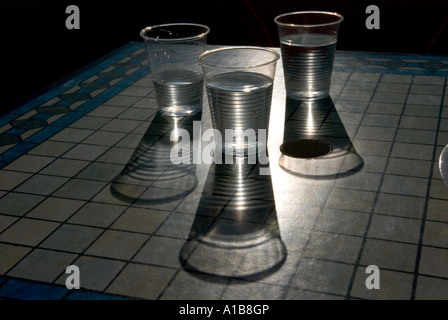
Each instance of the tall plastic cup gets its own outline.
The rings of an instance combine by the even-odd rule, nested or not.
[[[297,100],[320,99],[325,98],[329,96],[334,59],[340,24],[343,20],[342,15],[333,12],[313,11],[301,11],[278,15],[274,20],[278,27],[278,31],[282,55],[283,67],[286,91],[289,97]]]
[[[213,126],[220,134],[222,141],[215,140],[217,148],[222,147],[222,152],[227,155],[244,156],[266,151],[267,143],[267,136],[272,98],[272,94],[276,62],[280,58],[280,54],[274,50],[257,47],[228,47],[219,49],[207,51],[198,58],[203,69],[205,82],[212,118]]]
[[[165,24],[147,27],[140,31],[140,35],[144,40],[148,54],[151,73],[155,90],[159,111],[166,116],[185,116],[194,114],[202,110],[203,86],[203,77],[202,70],[198,62],[198,56],[206,50],[206,37],[210,30],[207,26],[198,24],[184,23],[174,23],[172,24]]]

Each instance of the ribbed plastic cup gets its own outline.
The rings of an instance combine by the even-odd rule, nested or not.
[[[185,116],[194,114],[202,110],[203,88],[203,76],[201,68],[198,62],[198,56],[206,50],[206,37],[210,30],[207,26],[198,24],[184,23],[174,23],[172,24],[165,24],[148,27],[141,30],[140,35],[144,40],[148,54],[151,73],[155,90],[159,111],[166,116]]]
[[[330,89],[335,53],[340,24],[343,20],[343,17],[337,13],[317,11],[303,11],[299,12],[286,13],[278,16],[274,19],[278,27],[282,57],[286,91],[289,97],[297,100],[320,99],[328,97]]]
[[[257,47],[228,47],[205,52],[200,56],[199,61],[203,69],[206,89],[211,110],[212,120],[214,129],[218,130],[222,137],[222,144],[218,148],[222,147],[222,152],[229,155],[242,156],[253,154],[266,150],[267,144],[267,138],[275,70],[277,61],[280,57],[279,53],[274,50]],[[260,129],[264,130],[266,139],[259,135]]]

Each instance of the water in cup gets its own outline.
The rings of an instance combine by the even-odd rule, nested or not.
[[[196,113],[202,109],[203,87],[203,78],[202,73],[189,70],[167,70],[154,75],[154,86],[156,93],[156,97],[159,108],[162,114],[174,116],[185,116]]]
[[[286,89],[290,97],[296,99],[319,99],[328,96],[328,89],[330,85],[337,39],[331,36],[323,34],[292,34],[281,40],[281,48],[283,61]]]
[[[213,126],[224,135],[225,129],[234,129],[234,137],[233,141],[226,141],[223,136],[223,152],[227,154],[231,153],[236,154],[248,154],[252,151],[256,152],[267,146],[258,138],[258,129],[268,129],[273,85],[273,79],[261,73],[237,71],[219,74],[208,79],[206,86],[208,96],[212,115]],[[248,129],[255,129],[256,141],[248,141],[243,133]]]

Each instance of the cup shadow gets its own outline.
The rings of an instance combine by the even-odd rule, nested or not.
[[[301,101],[286,97],[285,126],[283,143],[280,147],[281,153],[279,160],[279,166],[290,174],[311,179],[332,179],[352,175],[362,169],[364,162],[362,158],[356,151],[337,112],[331,97],[319,100]]]
[[[196,174],[196,166],[192,160],[195,141],[193,139],[193,121],[201,121],[202,112],[187,117],[165,117],[158,111],[145,134],[122,172],[113,179],[110,189],[113,196],[124,202],[143,204],[161,204],[181,199],[193,191],[198,186],[198,180]],[[171,150],[179,141],[170,141],[170,134],[181,129],[187,130],[190,138],[188,152],[181,152],[182,163],[174,164],[170,158]]]
[[[270,176],[259,176],[259,164],[247,164],[247,158],[236,158],[237,163],[231,164],[211,164],[204,188],[188,238],[179,254],[179,259],[183,269],[195,276],[204,278],[209,281],[224,282],[230,279],[240,279],[248,281],[257,281],[279,270],[286,259],[287,251],[280,234],[272,185]]]

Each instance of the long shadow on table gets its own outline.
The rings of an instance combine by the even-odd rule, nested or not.
[[[288,97],[286,102],[284,140],[280,148],[282,154],[279,160],[280,167],[291,174],[302,177],[316,179],[331,179],[351,175],[362,169],[364,162],[362,158],[356,151],[336,110],[331,98],[312,101],[302,101],[294,100]]]
[[[196,188],[198,184],[196,173],[196,166],[193,162],[194,143],[193,138],[193,121],[201,121],[202,112],[190,116],[179,118],[162,116],[158,111],[157,113],[125,168],[113,181],[111,185],[111,193],[117,198],[125,202],[143,204],[160,204],[182,199]],[[184,149],[174,156],[180,163],[172,163],[171,154],[174,146],[180,142],[189,145],[189,149]],[[178,134],[183,128],[188,133],[190,141],[181,141],[177,140],[171,141],[170,137],[172,133]]]
[[[199,277],[206,275],[208,280],[219,282],[231,279],[239,279],[254,281],[261,279],[277,271],[283,264],[287,256],[286,248],[281,238],[278,222],[271,179],[269,176],[259,174],[260,164],[248,164],[247,158],[234,158],[235,164],[211,164],[194,221],[191,228],[188,239],[179,253],[179,259],[184,269]]]

